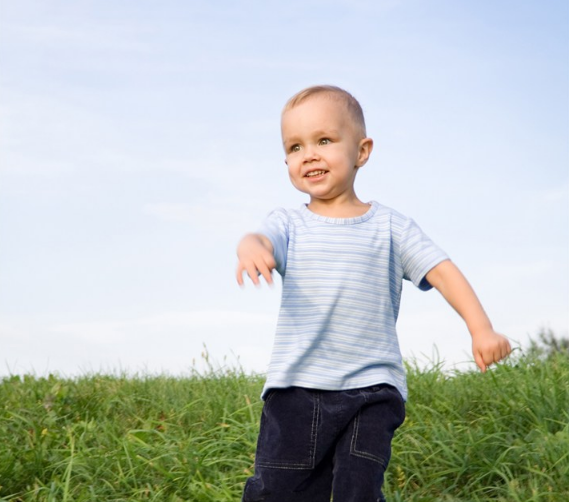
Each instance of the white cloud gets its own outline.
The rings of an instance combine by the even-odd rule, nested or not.
[[[146,204],[143,208],[143,213],[166,222],[182,223],[206,230],[221,237],[238,229],[244,229],[239,232],[251,231],[258,226],[263,216],[259,211],[258,205],[238,204],[232,205],[227,203],[222,205],[211,201],[200,204],[163,202]]]
[[[565,182],[565,183],[558,186],[550,187],[546,189],[542,190],[537,193],[535,197],[537,203],[543,202],[546,203],[556,203],[564,201],[569,203],[569,183]]]
[[[254,328],[270,326],[274,321],[273,317],[267,314],[222,310],[206,310],[190,312],[167,312],[129,320],[116,320],[96,322],[91,323],[87,322],[64,324],[58,324],[51,327],[49,331],[56,333],[71,334],[93,343],[106,343],[117,339],[138,338],[141,330],[148,332],[156,332],[173,329],[181,329],[190,334],[198,333],[204,331],[218,331],[227,332],[234,328],[240,329],[245,328]]]
[[[161,203],[153,203],[145,205],[143,209],[143,212],[148,215],[153,216],[166,221],[183,222],[194,222],[200,213],[199,208],[188,203],[170,203],[165,202]]]
[[[274,315],[226,310],[205,310],[189,312],[165,312],[133,319],[114,319],[89,322],[53,323],[47,328],[40,324],[32,325],[23,321],[4,322],[0,328],[3,349],[0,374],[34,372],[41,374],[50,371],[56,371],[68,375],[82,374],[86,371],[139,371],[152,373],[163,372],[174,374],[183,374],[194,369],[202,370],[208,368],[202,355],[207,351],[210,363],[215,367],[227,365],[232,368],[240,365],[247,371],[263,371],[267,365],[276,320]]]

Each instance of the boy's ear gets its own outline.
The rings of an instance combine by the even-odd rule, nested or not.
[[[364,165],[367,161],[373,149],[373,140],[370,138],[365,138],[360,141],[358,149],[358,157],[356,167],[360,167]]]

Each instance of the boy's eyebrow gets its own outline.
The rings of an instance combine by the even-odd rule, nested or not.
[[[291,143],[295,143],[301,140],[296,136],[292,135],[294,136],[283,137],[283,145],[289,144]]]
[[[317,130],[314,134],[315,137],[337,136],[340,134],[338,130],[334,129],[324,129],[320,130]]]
[[[339,130],[333,129],[321,129],[311,133],[312,138],[313,137],[319,138],[324,137],[335,136],[339,136],[340,134]],[[296,143],[301,139],[296,135],[292,135],[288,137],[283,137],[283,144],[291,143],[292,142]]]

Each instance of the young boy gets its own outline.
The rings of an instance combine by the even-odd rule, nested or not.
[[[358,170],[368,161],[374,142],[367,137],[362,109],[356,99],[344,90],[331,86],[316,86],[301,91],[287,102],[281,116],[282,136],[291,183],[310,198],[309,203],[296,210],[278,209],[269,215],[259,233],[246,235],[238,245],[237,282],[243,286],[243,271],[258,285],[260,274],[270,284],[274,268],[283,278],[282,300],[273,352],[263,393],[264,403],[253,477],[246,482],[243,502],[331,502],[351,502],[384,501],[381,489],[390,454],[393,434],[405,419],[406,381],[395,329],[403,279],[411,280],[422,291],[435,287],[465,321],[471,335],[474,358],[481,371],[510,354],[509,340],[496,333],[470,285],[444,252],[427,237],[412,220],[376,202],[364,203],[357,198],[353,185]]]

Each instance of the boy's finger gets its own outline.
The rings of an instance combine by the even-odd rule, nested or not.
[[[267,265],[268,269],[272,271],[272,269],[276,268],[276,262],[273,255],[271,254],[270,253],[265,261]]]
[[[487,365],[486,365],[482,356],[479,352],[476,352],[474,355],[475,361],[481,372],[485,372],[487,368]]]
[[[236,271],[236,275],[237,283],[241,286],[243,286],[244,282],[243,281],[243,276],[242,276],[244,268],[239,264]]]
[[[507,357],[511,352],[512,351],[510,343],[506,340],[505,346],[502,349],[502,354],[501,352],[502,358],[503,358]]]
[[[242,275],[245,271],[255,285],[259,283],[257,276],[257,272],[256,267],[254,263],[250,262],[251,263],[241,263],[238,268],[237,273],[238,279],[238,283],[241,285],[245,284]]]
[[[258,271],[256,266],[254,265],[253,265],[246,268],[248,274],[253,283],[253,284],[257,285],[261,284],[258,278]]]
[[[263,264],[259,267],[259,271],[264,278],[268,284],[272,284],[273,282],[270,268],[267,265]]]

